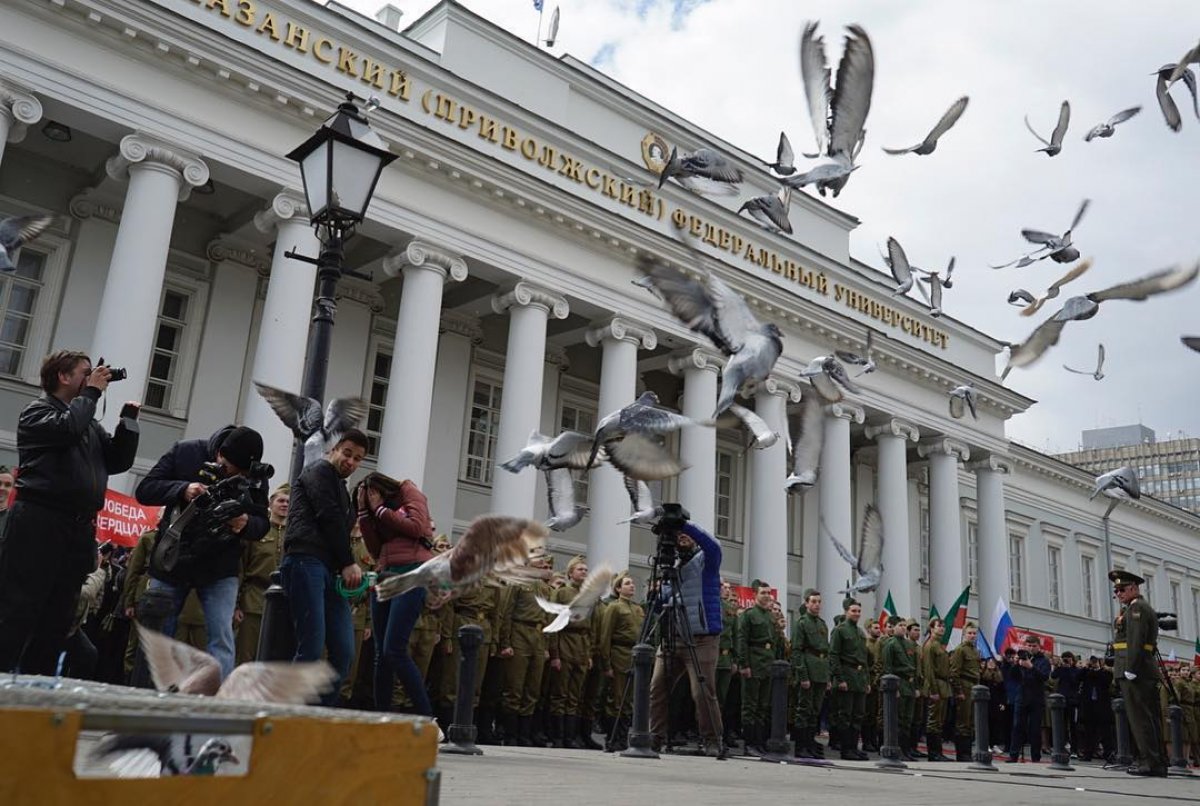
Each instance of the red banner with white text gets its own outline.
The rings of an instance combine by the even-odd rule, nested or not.
[[[163,507],[142,505],[134,498],[112,490],[107,490],[103,509],[97,514],[96,525],[96,538],[98,543],[111,542],[118,545],[131,547],[136,545],[138,539],[143,532],[156,528]]]
[[[1051,636],[1027,629],[1014,626],[1009,632],[1003,648],[997,650],[1002,654],[1005,648],[1010,647],[1020,649],[1027,636],[1034,636],[1040,644],[1044,653],[1055,654],[1055,639]]]

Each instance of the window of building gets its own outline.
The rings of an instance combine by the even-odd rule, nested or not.
[[[973,591],[978,591],[978,527],[976,523],[972,522],[968,522],[967,527],[967,559],[968,583]]]
[[[479,373],[474,380],[468,422],[466,446],[462,472],[462,479],[490,486],[495,462],[495,445],[499,428],[502,386],[499,379]]]
[[[1154,605],[1154,575],[1150,573],[1144,573],[1141,575],[1145,578],[1145,583],[1143,593],[1148,604]]]
[[[1060,594],[1061,588],[1061,548],[1054,546],[1047,546],[1048,572],[1048,604],[1050,609],[1057,611],[1061,610],[1061,598]]]
[[[377,458],[382,434],[382,426],[385,413],[392,361],[392,354],[381,347],[376,346],[371,362],[371,370],[368,380],[368,408],[365,432],[368,438],[368,456]]]
[[[921,507],[919,511],[920,550],[921,572],[920,582],[928,585],[930,576],[930,515],[928,507]]]
[[[740,470],[740,459],[736,452],[718,447],[716,455],[715,504],[715,537],[736,542],[743,542],[741,530],[738,526],[737,507],[738,493],[738,481]]]
[[[181,289],[165,285],[162,293],[156,326],[144,401],[144,405],[151,409],[167,412],[178,413],[183,407],[183,398],[180,387],[185,373],[184,363],[188,332],[196,320],[194,295]]]
[[[1200,589],[1192,588],[1191,590],[1192,622],[1193,634],[1200,633]]]
[[[28,249],[22,249],[18,257],[16,269],[13,273],[5,273],[0,280],[0,375],[20,377],[24,360],[31,345],[31,333],[39,296],[43,293],[46,256]]]
[[[1176,581],[1170,581],[1171,611],[1178,615],[1180,613],[1181,595],[1180,583]]]
[[[572,399],[563,401],[560,411],[560,429],[564,431],[569,430],[591,435],[595,431],[596,409],[576,400]],[[577,504],[586,504],[588,500],[589,481],[590,473],[574,473],[575,500]]]
[[[1024,548],[1025,540],[1023,536],[1009,534],[1009,564],[1010,586],[1010,601],[1015,602],[1024,602],[1023,570],[1024,562]]]
[[[1082,555],[1081,560],[1083,607],[1084,617],[1095,618],[1094,592],[1095,558],[1089,555]]]

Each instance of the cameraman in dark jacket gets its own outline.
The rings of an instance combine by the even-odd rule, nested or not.
[[[1030,760],[1036,763],[1041,759],[1041,730],[1045,704],[1046,685],[1051,673],[1051,667],[1036,636],[1026,635],[1012,672],[1019,681],[1018,696],[1013,707],[1013,722],[1008,763],[1018,762],[1026,740],[1030,745]]]
[[[266,482],[260,465],[263,449],[262,437],[254,429],[227,425],[209,438],[179,441],[156,464],[138,486],[135,497],[143,504],[164,506],[155,546],[158,550],[169,525],[196,498],[207,493],[208,487],[200,477],[206,463],[219,465],[224,478],[254,478],[234,504],[213,503],[231,510],[228,519],[214,523],[200,514],[190,522],[181,534],[179,560],[172,568],[165,567],[161,551],[151,549],[149,591],[170,597],[172,603],[161,629],[165,634],[174,636],[180,610],[189,591],[195,588],[205,615],[209,652],[219,663],[223,679],[234,667],[234,641],[233,622],[239,583],[242,542],[261,539],[269,529]]]
[[[0,537],[0,671],[19,670],[30,674],[53,674],[76,611],[76,604],[83,581],[98,566],[94,518],[103,505],[109,475],[128,471],[135,458],[139,436],[137,403],[126,403],[112,438],[95,419],[96,404],[112,377],[108,367],[92,367],[89,357],[81,352],[59,350],[44,358],[40,372],[43,394],[24,408],[18,420],[17,443],[20,465],[17,483],[17,498]]]

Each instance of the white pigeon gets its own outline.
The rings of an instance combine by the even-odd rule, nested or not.
[[[618,524],[629,523],[637,523],[642,524],[649,523],[663,515],[663,508],[659,505],[655,505],[651,489],[646,482],[625,477],[625,483],[626,489],[630,496],[633,513],[629,518],[624,518],[617,521]]]
[[[1115,114],[1105,122],[1096,125],[1085,134],[1084,138],[1087,143],[1096,138],[1108,138],[1115,134],[1115,126],[1130,119],[1141,111],[1141,106],[1130,107]]]
[[[330,401],[325,411],[323,420],[319,401],[288,392],[258,381],[253,381],[257,391],[282,421],[304,445],[304,468],[322,458],[340,439],[345,432],[358,426],[368,409],[367,403],[359,397],[336,398]]]
[[[545,524],[550,530],[562,532],[578,524],[589,511],[589,506],[575,503],[575,482],[571,469],[565,467],[556,469],[548,469],[544,471],[547,490],[550,517]]]
[[[564,431],[552,439],[535,430],[530,435],[527,445],[513,458],[500,464],[501,468],[509,472],[518,473],[526,467],[531,466],[539,470],[546,471],[562,468],[581,470],[587,469],[587,463],[592,441],[592,436],[574,431]]]
[[[794,429],[795,441],[789,444],[792,456],[792,470],[785,482],[787,492],[792,493],[806,491],[816,484],[819,474],[824,435],[824,406],[819,396],[810,387],[802,394],[801,411]]]
[[[1091,268],[1093,261],[1089,258],[1081,261],[1073,267],[1065,274],[1053,283],[1042,296],[1035,299],[1030,295],[1029,305],[1019,313],[1023,316],[1031,316],[1035,313],[1048,301],[1058,297],[1062,287],[1081,276]]]
[[[789,139],[785,132],[781,131],[777,148],[777,152],[775,162],[767,164],[767,167],[780,176],[788,176],[795,173],[794,152]]]
[[[732,403],[722,417],[717,419],[717,427],[725,426],[727,419],[732,419],[749,434],[749,441],[745,448],[765,449],[774,445],[780,435],[771,429],[763,418],[755,412],[737,403]]]
[[[608,565],[604,564],[598,568],[592,569],[581,585],[578,593],[569,604],[551,602],[539,597],[535,597],[538,605],[547,612],[555,616],[552,622],[543,628],[543,633],[555,633],[560,631],[570,623],[580,622],[590,617],[594,608],[604,594],[610,589],[614,573]]]
[[[1064,100],[1061,105],[1057,122],[1049,141],[1042,137],[1032,126],[1029,121],[1028,115],[1025,116],[1025,123],[1028,129],[1045,147],[1037,150],[1045,153],[1050,157],[1056,156],[1061,151],[1063,139],[1069,124],[1070,116],[1070,106],[1068,101]]]
[[[1102,343],[1098,345],[1098,352],[1097,365],[1095,370],[1080,370],[1074,369],[1064,364],[1064,369],[1073,373],[1087,375],[1091,375],[1095,381],[1101,381],[1105,376],[1102,370],[1105,359],[1105,349]]]
[[[1129,466],[1125,466],[1096,477],[1094,489],[1089,497],[1090,500],[1101,494],[1107,497],[1119,500],[1135,500],[1140,498],[1140,487],[1136,473]]]
[[[32,216],[11,217],[0,221],[0,272],[12,272],[16,270],[15,257],[21,248],[38,237],[54,223],[55,217],[47,215],[30,215]]]
[[[865,347],[862,353],[838,350],[834,354],[841,361],[846,364],[863,367],[855,377],[874,372],[877,369],[873,351],[873,330],[869,329],[867,331]]]
[[[898,296],[906,295],[913,285],[915,277],[910,263],[902,247],[894,237],[889,237],[887,243],[887,250],[883,258],[897,284],[893,291],[892,296]]]
[[[977,420],[977,393],[973,384],[968,383],[956,387],[949,392],[949,411],[952,418],[957,419],[962,419],[968,409],[973,418]]]
[[[862,390],[851,381],[843,365],[833,356],[820,356],[811,360],[808,366],[799,373],[801,377],[809,379],[817,393],[828,403],[840,402],[844,397],[842,389],[855,394],[860,394]]]
[[[877,590],[883,573],[882,554],[885,537],[881,515],[872,503],[866,505],[857,543],[852,552],[828,530],[823,518],[820,522],[822,531],[833,544],[838,553],[855,571],[855,582],[839,592],[844,594],[867,593]]]
[[[919,155],[928,155],[934,152],[939,139],[956,123],[966,109],[969,99],[967,95],[956,100],[942,116],[934,127],[926,136],[922,142],[907,148],[896,149],[882,148],[887,153],[893,155],[912,153]]]

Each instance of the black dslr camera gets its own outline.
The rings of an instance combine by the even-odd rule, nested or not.
[[[657,551],[655,562],[659,567],[672,567],[677,559],[677,541],[680,531],[690,518],[690,514],[678,503],[665,503],[661,505],[662,513],[657,522],[652,525],[651,530],[658,538]]]
[[[1017,652],[1017,656],[1018,660],[1031,660],[1031,653],[1024,649],[1019,649]]]
[[[112,382],[121,381],[127,379],[127,369],[108,366],[110,377],[109,381]],[[97,367],[106,366],[104,358],[102,356],[97,363]]]

